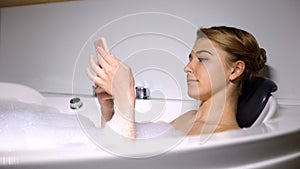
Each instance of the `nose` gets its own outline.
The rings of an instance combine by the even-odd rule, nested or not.
[[[191,73],[192,71],[190,66],[191,62],[190,62],[185,66],[184,71],[186,73]]]

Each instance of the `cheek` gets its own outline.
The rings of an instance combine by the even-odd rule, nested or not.
[[[200,83],[201,87],[203,87],[207,88],[211,86],[210,83],[211,85],[211,78],[213,78],[212,73],[209,69],[210,68],[204,65],[201,66],[200,65],[195,73],[195,75],[199,81],[199,85]]]
[[[189,93],[188,93],[190,97],[200,100],[206,100],[211,94],[211,77],[209,72],[206,68],[205,66],[200,66],[196,69],[198,70],[194,72],[194,74],[198,81],[199,81],[197,85],[193,86],[192,85],[189,89]]]
[[[207,68],[209,76],[210,76],[210,82],[212,90],[213,91],[217,91],[225,87],[227,83],[226,76],[227,78],[226,70],[222,69],[225,68],[221,65],[212,65],[214,66],[210,67]]]

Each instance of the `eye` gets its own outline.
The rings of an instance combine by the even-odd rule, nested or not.
[[[201,57],[197,59],[201,62],[207,61],[209,59],[207,58]]]
[[[188,57],[189,59],[190,62],[192,59],[192,55],[190,53]]]

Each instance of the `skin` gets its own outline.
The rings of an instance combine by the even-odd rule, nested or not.
[[[96,64],[92,55],[90,58],[90,64],[92,69],[96,74],[96,76],[92,75],[89,69],[87,69],[87,74],[90,79],[95,83],[97,87],[96,92],[98,100],[101,105],[103,111],[102,114],[103,118],[107,121],[111,118],[114,112],[118,116],[124,132],[123,135],[128,138],[135,139],[135,127],[134,118],[135,114],[134,110],[135,104],[135,99],[134,82],[131,70],[128,66],[124,64],[118,59],[112,55],[102,47],[97,47],[98,64]],[[115,104],[115,110],[113,105]]]
[[[189,111],[175,119],[171,123],[177,130],[181,131],[187,135],[194,135],[225,131],[235,129],[239,129],[236,119],[236,113],[238,97],[237,86],[239,82],[239,78],[243,73],[245,66],[244,61],[238,61],[230,63],[227,61],[228,54],[216,43],[204,38],[201,38],[196,41],[189,57],[189,61],[184,70],[187,74],[188,95],[193,98],[202,101],[198,110]],[[93,76],[88,68],[87,73],[88,77],[98,86],[96,92],[101,108],[102,117],[105,125],[105,121],[109,121],[114,114],[121,116],[125,127],[124,131],[128,131],[125,135],[131,138],[135,138],[134,114],[135,100],[134,82],[131,70],[129,67],[101,47],[97,47],[98,64],[96,64],[91,55],[90,64],[92,69],[97,75]],[[117,109],[113,107],[115,102]]]
[[[184,70],[187,74],[188,95],[193,98],[201,101],[198,111],[190,111],[184,114],[173,121],[171,123],[176,129],[181,131],[188,135],[194,135],[217,132],[235,129],[239,128],[236,119],[236,113],[238,97],[237,89],[238,79],[243,73],[245,66],[244,62],[240,61],[229,63],[226,58],[228,54],[217,44],[205,38],[201,38],[196,41],[192,51],[189,57],[189,61]]]

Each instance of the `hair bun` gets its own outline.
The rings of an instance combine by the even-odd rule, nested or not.
[[[256,71],[258,71],[262,69],[265,65],[267,58],[265,49],[261,48],[259,50],[259,54],[257,58],[257,62],[258,66]]]

